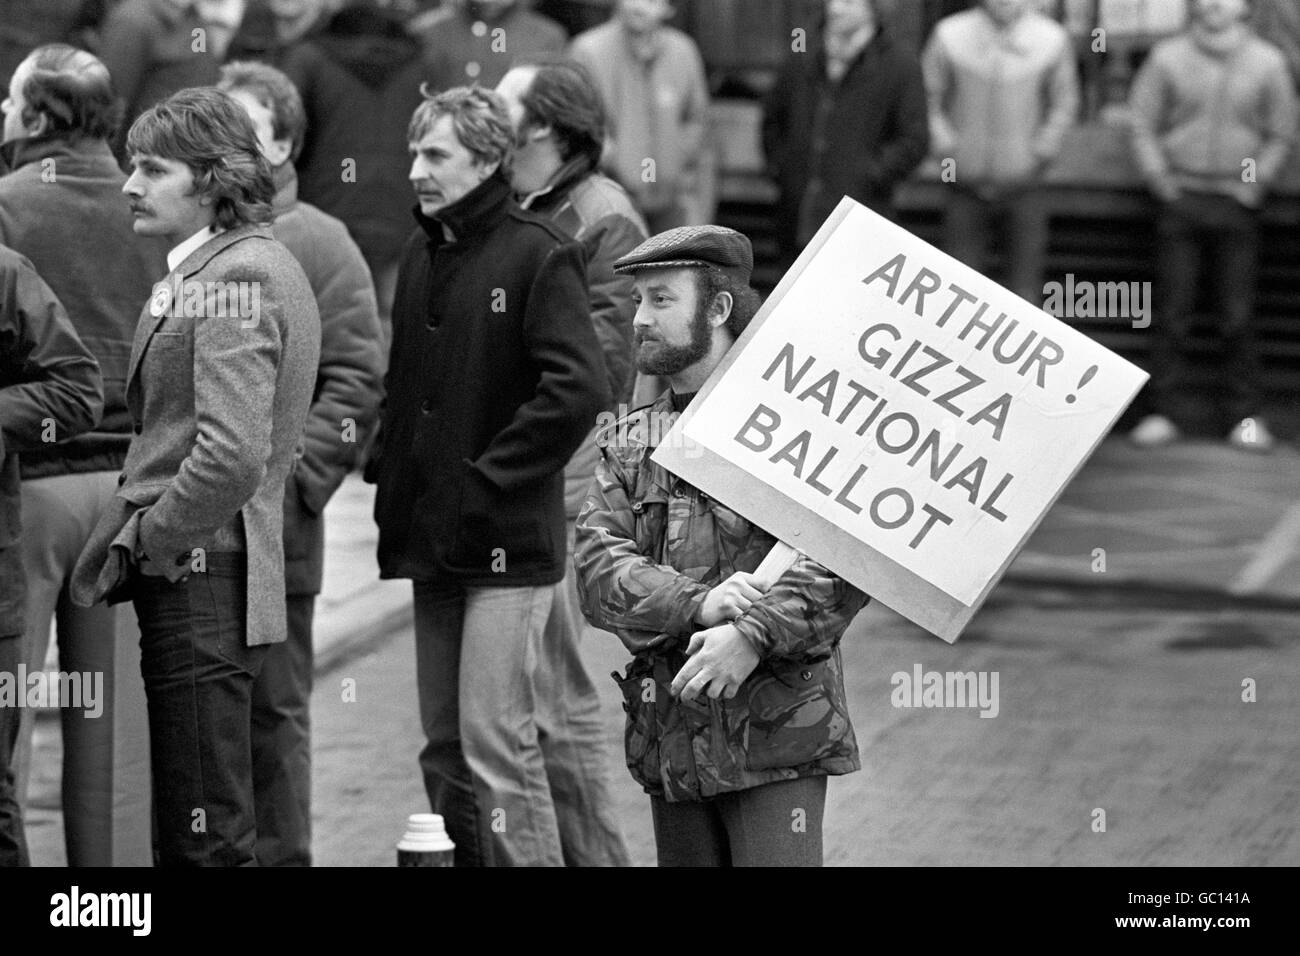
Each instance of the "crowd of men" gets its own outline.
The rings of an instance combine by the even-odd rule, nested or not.
[[[586,623],[616,634],[634,657],[623,679],[628,767],[649,795],[661,864],[819,864],[826,777],[859,768],[837,643],[868,597],[804,556],[774,582],[754,575],[773,537],[654,464],[648,454],[758,312],[750,240],[715,224],[704,66],[693,40],[670,26],[667,0],[617,0],[613,18],[574,37],[514,0],[463,0],[405,19],[387,5],[309,0],[118,0],[92,34],[99,55],[66,43],[40,44],[15,67],[4,103],[0,249],[0,675],[41,669],[55,620],[61,670],[105,675],[103,714],[64,707],[63,811],[70,864],[310,865],[312,620],[322,580],[325,505],[353,468],[375,484],[380,576],[412,580],[424,787],[445,821],[460,865],[627,865],[628,854],[610,796],[598,696],[578,650]],[[763,144],[779,194],[781,254],[791,262],[844,194],[892,217],[895,188],[931,153],[955,166],[944,241],[953,253],[981,268],[995,227],[1006,228],[1004,282],[1029,299],[1040,299],[1046,231],[1041,185],[1078,108],[1078,81],[1068,35],[1030,0],[989,0],[939,21],[920,55],[891,39],[879,0],[827,0],[815,39],[792,55],[764,102]],[[1176,384],[1201,242],[1218,241],[1224,336],[1234,361],[1234,415],[1257,414],[1258,358],[1250,332],[1261,198],[1277,177],[1295,134],[1295,96],[1283,55],[1247,29],[1248,0],[1194,0],[1191,28],[1154,52],[1133,89],[1134,146],[1161,207],[1164,367],[1157,402]],[[0,865],[28,862],[21,811],[30,761],[31,717],[0,699]],[[1157,405],[1135,436],[1147,443],[1170,440],[1174,428]],[[596,421],[644,405],[601,433]]]

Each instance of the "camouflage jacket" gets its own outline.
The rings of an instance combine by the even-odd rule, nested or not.
[[[613,674],[624,694],[626,758],[633,777],[650,793],[673,801],[692,800],[800,776],[848,773],[861,767],[845,698],[838,641],[868,597],[817,563],[802,556],[736,624],[763,657],[732,700],[713,700],[703,695],[693,703],[669,696],[668,687],[686,659],[684,651],[693,632],[705,629],[693,619],[710,589],[737,571],[753,572],[776,542],[772,536],[650,460],[655,443],[676,417],[669,391],[655,402],[633,413],[597,437],[604,453],[577,524],[574,562],[585,616],[595,626],[615,633],[635,656],[625,675]]]

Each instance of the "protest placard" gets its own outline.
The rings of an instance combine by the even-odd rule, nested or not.
[[[901,228],[845,197],[653,455],[658,463],[918,624],[950,642],[955,639],[1051,506],[1148,377],[1129,362]]]

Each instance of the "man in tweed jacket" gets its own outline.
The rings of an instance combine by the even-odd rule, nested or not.
[[[320,322],[314,298],[302,268],[267,228],[274,186],[253,127],[242,107],[215,89],[183,90],[139,117],[127,137],[134,171],[123,189],[131,203],[136,234],[165,236],[172,244],[168,276],[158,284],[137,325],[127,377],[127,399],[136,432],[113,504],[101,519],[74,572],[73,598],[81,603],[133,599],[141,627],[142,667],[149,703],[158,861],[166,865],[253,865],[255,834],[250,748],[250,694],[267,646],[286,639],[282,521],[284,483],[294,463],[313,389],[320,348]]]

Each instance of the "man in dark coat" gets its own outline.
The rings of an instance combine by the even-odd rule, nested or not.
[[[809,50],[793,52],[764,103],[763,144],[769,167],[779,186],[778,235],[785,264],[789,265],[845,194],[883,215],[892,217],[894,189],[924,159],[929,143],[926,97],[920,64],[916,55],[896,45],[879,21],[878,0],[827,0],[824,36],[809,40]]]
[[[414,580],[417,679],[426,744],[420,759],[432,808],[445,817],[459,865],[561,865],[563,861],[555,813],[534,718],[533,673],[541,635],[565,562],[564,467],[610,398],[600,346],[590,319],[582,247],[554,225],[517,207],[507,175],[514,138],[505,104],[495,92],[460,87],[433,96],[415,111],[407,138],[414,158],[410,176],[419,201],[418,224],[402,255],[381,434],[366,474],[379,485],[376,503],[381,577]]]
[[[28,606],[25,662],[29,672],[44,666],[54,619],[61,671],[104,674],[104,706],[92,714],[75,707],[61,707],[63,832],[69,866],[147,865],[151,858],[147,728],[144,689],[138,666],[139,634],[131,607],[76,608],[66,586],[92,528],[112,500],[133,432],[124,383],[135,325],[154,281],[165,271],[165,244],[137,239],[121,189],[126,180],[107,144],[121,117],[107,69],[94,55],[60,43],[36,49],[16,70],[6,100],[3,153],[14,172],[0,179],[0,241],[28,257],[62,302],[80,336],[99,363],[104,383],[104,416],[98,427],[73,439],[22,454],[21,468]],[[34,720],[24,720],[16,766],[20,796],[26,791]]]
[[[314,394],[304,434],[304,450],[285,486],[284,515],[285,573],[288,639],[271,648],[253,687],[253,764],[259,866],[303,866],[311,864],[311,767],[309,710],[313,661],[312,624],[316,596],[321,590],[324,560],[324,507],[357,461],[358,452],[378,413],[382,372],[381,333],[373,289],[364,258],[340,221],[297,199],[293,161],[302,143],[306,119],[296,89],[283,73],[263,63],[239,62],[224,65],[219,87],[248,110],[276,183],[272,231],[301,264],[314,292],[321,319],[321,353]]]
[[[61,304],[26,258],[0,245],[0,674],[7,678],[0,687],[0,866],[25,866],[29,863],[19,803],[16,798],[11,763],[21,712],[15,694],[26,694],[27,686],[16,686],[23,648],[25,580],[21,550],[20,491],[18,453],[39,449],[44,445],[80,434],[98,423],[104,405],[99,366],[78,337]]]

